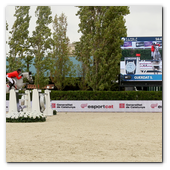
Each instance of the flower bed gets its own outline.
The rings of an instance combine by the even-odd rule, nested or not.
[[[16,123],[22,122],[20,123],[27,122],[25,123],[30,122],[42,122],[46,121],[46,117],[41,113],[40,114],[36,114],[31,112],[30,113],[20,112],[15,112],[17,113],[13,113],[12,116],[7,115],[6,118],[6,122],[18,122]]]

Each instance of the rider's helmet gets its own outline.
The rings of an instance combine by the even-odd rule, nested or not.
[[[17,72],[21,72],[21,69],[17,69]]]

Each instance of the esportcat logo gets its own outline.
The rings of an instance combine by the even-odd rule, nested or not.
[[[85,108],[86,107],[90,109],[103,109],[101,108],[108,109],[113,109],[113,105],[88,105],[87,103],[85,104],[81,104],[81,108]]]
[[[153,108],[157,107],[158,103],[154,104],[151,104],[151,108]]]
[[[150,104],[151,108],[156,108],[156,107],[160,109],[162,109],[162,106],[160,104],[159,106],[157,102],[156,104],[151,104],[151,106]]]
[[[81,104],[81,108],[87,107],[87,103],[85,104]]]

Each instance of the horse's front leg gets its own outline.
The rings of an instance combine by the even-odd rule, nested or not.
[[[23,83],[22,88],[26,88],[25,87],[27,83]]]
[[[27,82],[25,84],[24,82],[22,88],[23,88],[27,89],[27,85],[30,83]]]

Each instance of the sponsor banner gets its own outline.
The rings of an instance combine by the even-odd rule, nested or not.
[[[132,47],[132,42],[126,41],[125,41],[123,46],[126,47]]]
[[[151,41],[145,41],[144,44],[145,47],[151,47],[153,42]]]
[[[136,47],[145,47],[145,45],[143,41],[137,41],[136,43]]]
[[[136,48],[141,47],[146,47],[151,48],[151,47],[154,42],[155,41],[137,41],[136,44]],[[160,44],[160,48],[161,48],[161,44],[163,44],[159,41],[160,42],[156,42]],[[126,47],[128,46],[123,46]],[[125,45],[125,42],[124,43]],[[127,43],[127,42],[126,41],[126,43]],[[132,42],[131,41],[131,43],[132,43]],[[130,46],[129,45],[129,47],[130,47]]]
[[[19,103],[17,103],[17,106],[18,110],[26,108],[26,106],[25,105],[21,105],[22,100],[20,99],[19,98]],[[10,111],[9,110],[9,100],[6,100],[6,112]],[[31,104],[32,106],[32,102],[31,100]]]
[[[59,100],[61,101],[51,101],[51,105],[52,109],[57,110],[58,112],[62,111],[60,112],[76,112],[74,111],[80,112],[84,111],[85,112],[103,112],[101,111],[105,112],[110,111],[108,112],[113,112],[114,108],[113,101],[90,101],[86,100],[80,101],[82,100],[78,101],[73,101],[69,100],[67,101],[63,101]]]
[[[139,64],[140,70],[152,70],[152,66],[153,68],[152,63],[151,61],[145,61],[141,60],[140,62],[139,60]],[[120,64],[121,75],[122,74],[126,73],[125,72],[125,61],[121,61]],[[160,61],[159,66],[161,70],[162,68],[162,61]]]
[[[129,101],[125,100],[113,101],[107,100],[109,101],[102,101],[92,100],[94,101],[84,100],[75,101],[69,100],[52,100],[51,103],[51,107],[53,110],[57,110],[59,112],[162,112],[162,101],[153,100],[143,101]],[[9,101],[6,101],[6,111],[10,110],[9,109]]]
[[[142,69],[148,70],[152,70],[152,65],[151,61],[141,61],[140,63],[139,61],[140,69],[140,70],[144,70]],[[161,67],[162,65],[162,61],[160,65]]]
[[[91,101],[87,100],[71,101],[63,101],[59,100],[61,101],[51,101],[51,105],[52,109],[56,110],[59,112],[162,112],[162,101],[121,101],[123,100],[117,101],[109,101],[111,100],[105,101],[96,101],[98,100]]]

